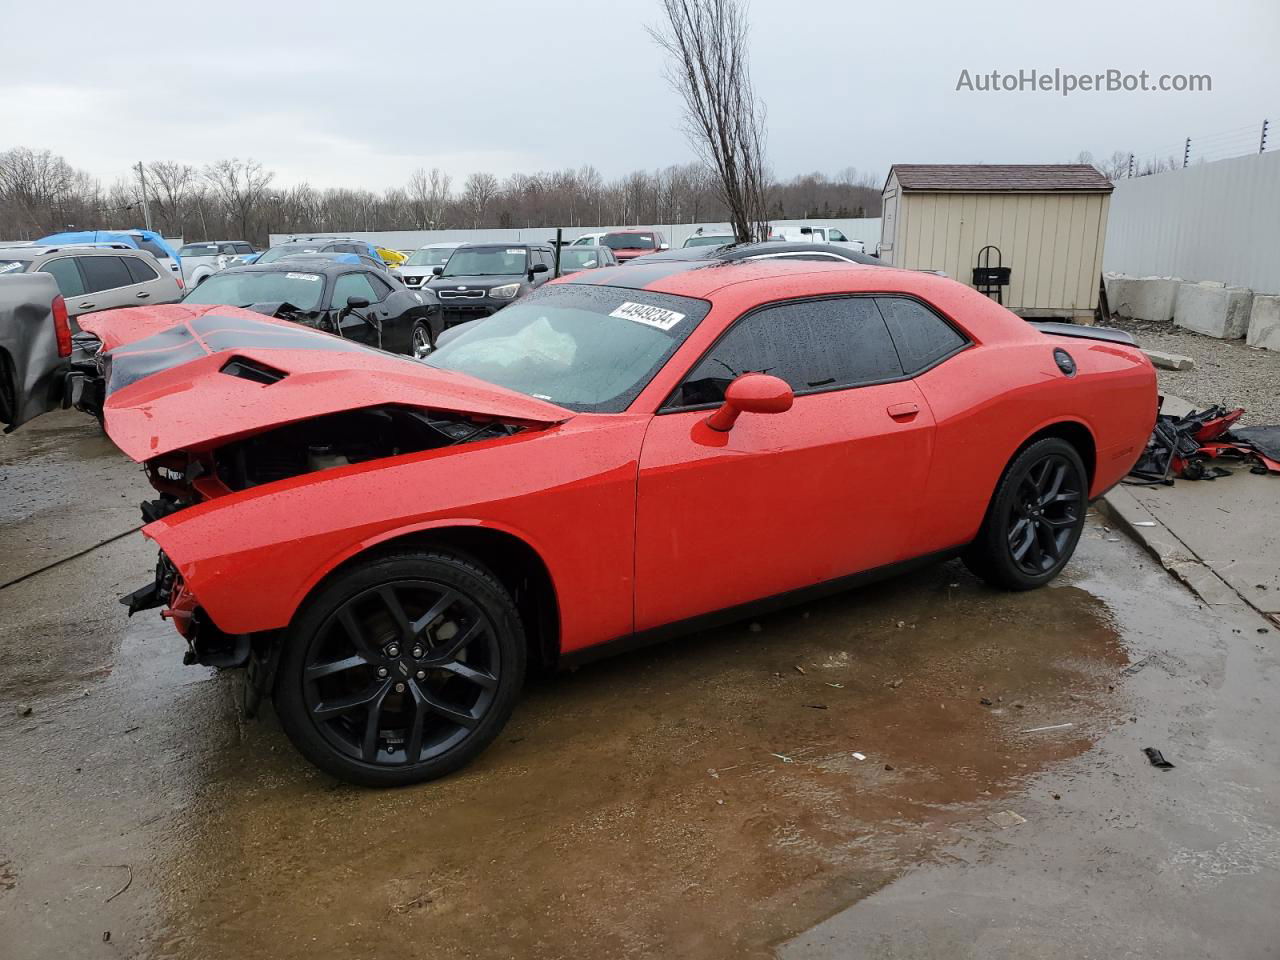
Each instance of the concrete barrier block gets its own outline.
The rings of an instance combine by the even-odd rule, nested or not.
[[[1280,295],[1255,295],[1252,302],[1247,337],[1248,345],[1280,352]]]
[[[1221,339],[1238,339],[1245,336],[1248,330],[1253,294],[1248,288],[1223,286],[1210,283],[1183,283],[1179,286],[1175,302],[1174,325],[1199,333]]]
[[[1165,277],[1119,278],[1108,285],[1108,303],[1113,313],[1126,317],[1159,322],[1172,322],[1177,293],[1183,282],[1180,278]]]
[[[1189,370],[1194,369],[1195,365],[1194,359],[1186,356],[1147,349],[1143,349],[1144,354],[1151,360],[1152,364],[1158,368],[1176,371]]]

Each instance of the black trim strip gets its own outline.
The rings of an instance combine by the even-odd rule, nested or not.
[[[572,668],[617,654],[644,648],[671,639],[824,597],[876,582],[957,556],[966,545],[955,547],[812,585],[620,637],[560,656],[557,664],[560,669]]]

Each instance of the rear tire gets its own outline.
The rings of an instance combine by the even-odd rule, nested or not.
[[[1052,580],[1070,560],[1083,529],[1087,505],[1088,477],[1082,461],[1072,444],[1058,438],[1046,438],[1030,444],[1013,459],[1002,476],[976,539],[961,557],[968,568],[991,585],[1012,590],[1026,590],[1040,587]]]
[[[435,338],[429,325],[423,321],[416,321],[411,336],[411,342],[410,353],[416,359],[423,359],[435,350]]]
[[[361,563],[332,578],[304,607],[288,631],[276,679],[275,706],[285,732],[302,754],[321,770],[350,783],[374,787],[407,785],[440,777],[467,764],[497,736],[509,718],[525,676],[527,652],[523,628],[511,596],[490,572],[469,559],[447,553],[396,553]]]

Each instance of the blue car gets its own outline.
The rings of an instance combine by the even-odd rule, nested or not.
[[[287,256],[318,253],[351,253],[368,260],[386,272],[388,268],[373,245],[365,241],[338,237],[294,237],[288,241],[277,244],[256,257],[254,261],[243,259],[240,263],[258,262],[264,264],[274,262]]]
[[[163,266],[167,266],[181,282],[183,276],[179,254],[165,240],[158,232],[140,229],[63,232],[47,236],[36,241],[40,245],[67,245],[101,243],[123,243],[134,248],[147,251]]]

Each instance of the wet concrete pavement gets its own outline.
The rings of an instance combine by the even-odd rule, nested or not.
[[[503,737],[468,770],[432,785],[380,793],[338,784],[304,764],[270,715],[245,723],[237,718],[238,675],[180,665],[181,643],[168,625],[147,614],[127,621],[114,598],[145,580],[154,555],[138,535],[117,540],[0,590],[0,956],[11,957],[769,957],[807,957],[1274,957],[1280,897],[1280,750],[1276,750],[1276,632],[1250,611],[1209,611],[1140,549],[1093,522],[1067,575],[1050,588],[1020,596],[989,591],[954,563],[750,623],[733,625],[532,684]],[[0,439],[0,500],[6,571],[36,570],[130,527],[146,483],[86,422],[66,415],[38,421],[43,429]],[[1148,765],[1141,747],[1159,746],[1178,767],[1165,773]],[[1027,820],[1004,829],[987,818],[1007,810]],[[100,485],[106,477],[129,486],[127,501]],[[15,470],[26,499],[11,502]]]

